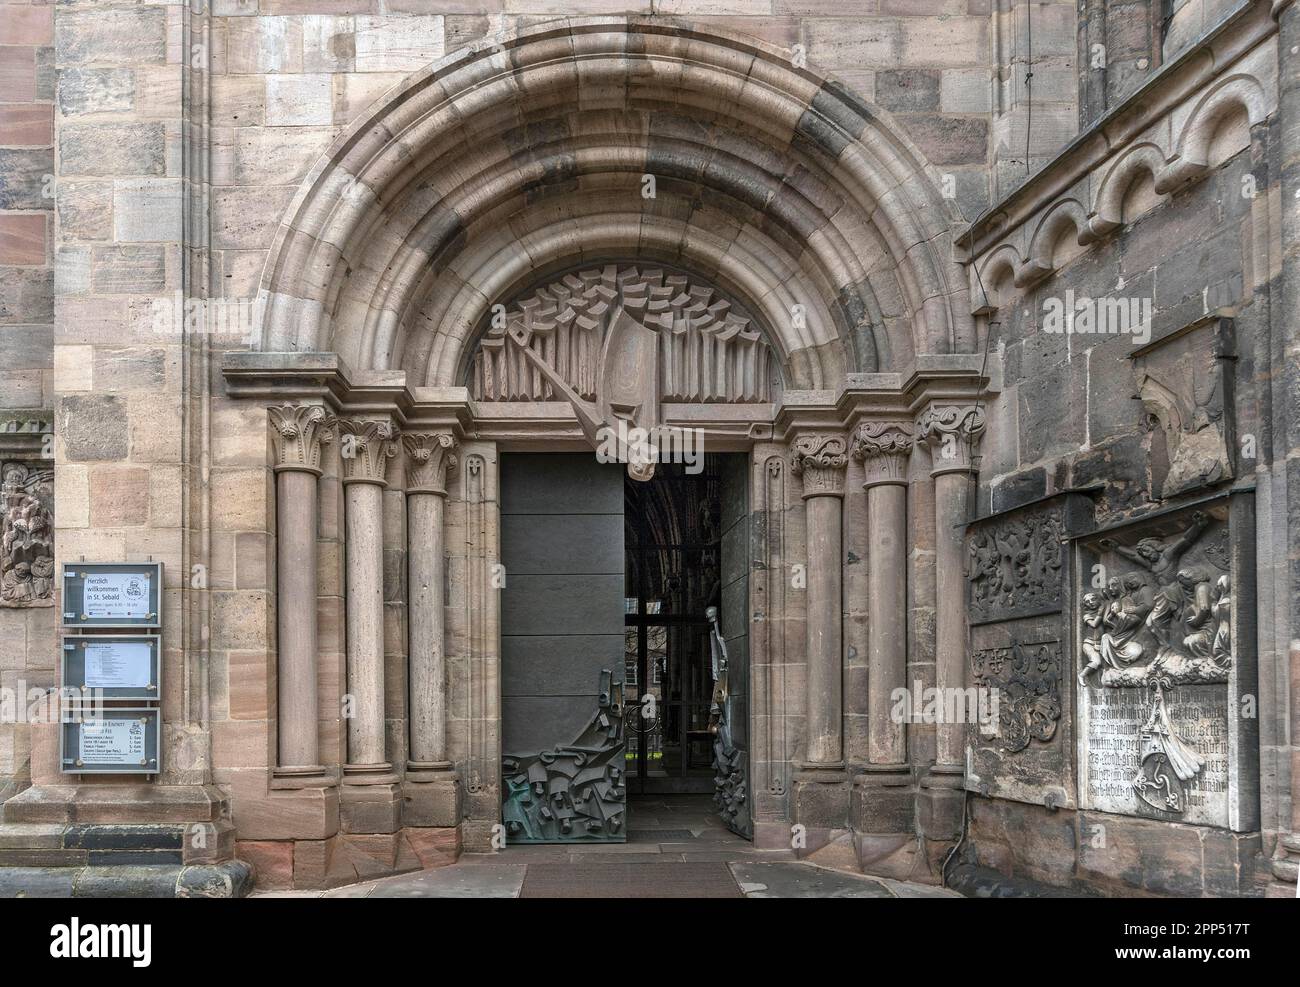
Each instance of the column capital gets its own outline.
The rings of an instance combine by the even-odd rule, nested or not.
[[[446,495],[446,480],[458,467],[458,442],[450,431],[403,433],[401,440],[405,456],[405,469],[408,494],[423,493]]]
[[[917,424],[917,438],[930,447],[933,461],[931,477],[947,473],[974,471],[973,460],[986,425],[986,417],[982,407],[975,404],[932,404],[921,414]]]
[[[344,484],[360,482],[386,486],[387,460],[396,454],[398,433],[392,422],[381,420],[345,419],[334,419],[340,445],[340,457]]]
[[[331,422],[325,408],[319,405],[298,405],[286,404],[267,408],[272,432],[275,471],[296,470],[320,475],[321,446],[331,440]]]
[[[864,465],[866,474],[864,489],[883,484],[906,485],[908,460],[914,445],[914,431],[912,422],[905,420],[865,420],[857,426],[852,438],[852,456]]]
[[[792,444],[792,472],[802,478],[804,499],[820,496],[842,497],[843,493],[845,469],[848,461],[848,445],[844,436],[837,433],[806,433],[796,436]]]

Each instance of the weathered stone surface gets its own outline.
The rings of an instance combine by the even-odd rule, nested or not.
[[[0,208],[46,210],[53,208],[52,181],[52,164],[48,151],[19,148],[0,148]]]
[[[93,9],[64,11],[57,20],[55,27],[55,50],[60,64],[137,64],[160,63],[166,58],[166,9],[161,7],[113,8],[102,12]]]
[[[59,130],[60,174],[79,175],[162,175],[165,170],[165,141],[164,126],[160,123],[126,123],[122,124],[66,124]]]
[[[129,69],[95,69],[67,68],[60,75],[58,92],[60,112],[66,117],[97,113],[129,113],[134,104],[134,77]]]
[[[964,581],[951,550],[972,513],[1010,510],[1071,487],[1093,487],[1099,522],[1117,523],[1221,482],[1252,477],[1273,519],[1293,515],[1295,459],[1276,423],[1292,421],[1288,353],[1291,242],[1274,240],[1294,183],[1277,155],[1290,141],[1285,39],[1236,45],[1245,17],[1225,28],[1245,107],[1195,120],[1209,83],[1168,72],[1126,117],[1125,141],[1080,141],[1048,181],[1028,177],[1102,111],[1151,75],[1150,12],[1141,4],[1110,5],[1105,81],[1073,64],[1088,41],[1069,3],[1035,6],[1033,104],[1024,81],[1023,23],[979,0],[880,0],[866,12],[823,1],[695,3],[705,22],[628,33],[617,19],[551,34],[544,58],[527,41],[443,66],[440,83],[374,102],[443,55],[512,25],[481,9],[435,14],[412,0],[217,0],[208,88],[182,64],[195,14],[174,6],[71,3],[7,10],[0,137],[0,398],[57,413],[57,535],[66,554],[166,558],[169,613],[211,613],[212,727],[170,724],[167,760],[179,774],[212,770],[233,789],[236,830],[281,887],[414,867],[449,855],[411,822],[484,845],[497,818],[502,629],[489,567],[522,526],[498,524],[493,443],[472,442],[445,493],[446,593],[430,592],[445,652],[446,749],[465,791],[406,784],[402,835],[386,798],[345,811],[349,838],[339,839],[338,788],[278,789],[270,765],[321,769],[320,786],[351,753],[339,702],[350,689],[344,575],[355,559],[356,497],[344,509],[337,446],[293,472],[268,441],[266,406],[320,395],[482,429],[458,388],[494,302],[516,315],[580,401],[562,403],[524,362],[503,388],[537,401],[494,400],[492,429],[552,449],[581,442],[570,415],[597,391],[591,359],[557,344],[569,322],[562,301],[537,296],[531,318],[514,306],[525,286],[560,286],[578,257],[681,267],[695,284],[719,283],[746,324],[708,312],[719,332],[664,331],[691,344],[685,385],[655,391],[655,374],[625,376],[617,412],[634,417],[667,405],[729,449],[753,446],[753,492],[778,502],[754,509],[753,553],[722,544],[723,607],[751,615],[755,801],[764,845],[787,845],[793,818],[817,819],[814,841],[840,853],[845,825],[882,837],[919,828],[926,836],[914,854],[878,841],[872,858],[937,871],[961,831],[964,799],[983,805],[963,851],[1022,880],[1153,894],[1237,894],[1251,882],[1252,833],[1069,809],[1073,770],[1090,755],[1068,743],[1069,710],[1037,719],[1018,751],[978,744],[967,786],[916,791],[917,777],[937,758],[960,772],[966,730],[929,722],[883,731],[869,667],[868,574],[882,570],[861,536],[873,515],[855,463],[846,482],[789,473],[790,414],[808,408],[822,433],[846,433],[879,395],[928,403],[930,387],[966,388],[988,416],[983,449],[948,474],[933,442],[896,477],[907,501],[898,590],[907,685],[1017,688],[1079,674],[1070,606],[994,618],[973,606],[974,638],[953,604]],[[1166,470],[1143,401],[1133,401],[1133,340],[1047,334],[1042,306],[1065,293],[1152,298],[1157,336],[1182,333],[1219,304],[1235,306],[1239,341],[1214,396],[1176,374],[1169,389],[1195,398],[1161,429],[1168,450],[1206,431],[1197,414],[1215,418],[1217,476]],[[404,648],[409,617],[400,489],[375,512],[381,594],[365,742],[400,774],[420,735]],[[270,298],[261,349],[285,353],[258,375],[236,362],[200,396],[200,337],[156,334],[151,303],[183,285],[189,293]],[[745,332],[774,353],[771,390],[742,401],[697,398],[726,375]],[[0,626],[0,669],[53,680],[53,626]],[[1292,581],[1271,559],[1269,595],[1240,609],[1275,615],[1248,640],[1290,641]],[[885,748],[908,764],[873,798],[847,784],[861,756]],[[844,785],[794,784],[792,761],[809,749],[829,760],[836,741],[846,764]],[[1180,6],[1165,55],[1187,48],[1218,4]],[[88,793],[5,804],[23,818],[73,817]],[[970,318],[968,254],[981,263],[999,246],[1007,266],[984,267],[990,310]],[[188,644],[167,647],[168,709],[182,709]],[[185,544],[211,546],[206,597],[187,583]],[[1286,825],[1286,783],[1273,778],[1258,800],[1273,827]],[[710,37],[713,23],[789,49],[789,58]],[[799,502],[804,482],[835,500],[843,540],[832,546],[828,509]],[[38,741],[0,728],[0,772]],[[990,192],[1025,186],[960,240],[959,220],[986,211]],[[236,890],[238,876],[196,873],[185,889]],[[1119,156],[1150,145],[1149,169],[1113,169]],[[195,124],[209,109],[185,100],[211,92],[210,155]],[[342,127],[371,113],[375,120],[322,159]],[[688,293],[668,306],[683,318],[715,303]],[[1012,678],[988,670],[997,656],[1033,660]],[[1295,734],[1272,708],[1260,718],[1273,739]],[[1295,550],[1282,520],[1258,542]],[[1169,342],[1203,356],[1209,347],[1193,330]],[[1060,641],[1043,670],[1025,646]],[[44,134],[57,106],[58,175]],[[88,810],[119,818],[137,809],[92,804]],[[1015,579],[1023,544],[1003,563]],[[295,570],[285,545],[306,545]],[[1231,462],[1251,436],[1257,453]]]
[[[941,72],[931,70],[899,69],[877,72],[875,78],[876,100],[883,108],[893,112],[912,113],[939,110]]]
[[[60,436],[66,454],[71,461],[123,460],[128,456],[128,437],[125,400],[115,396],[65,396],[60,407]]]

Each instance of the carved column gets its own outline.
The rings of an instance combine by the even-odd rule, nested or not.
[[[913,444],[913,430],[910,421],[868,421],[861,424],[854,435],[853,454],[864,464],[867,499],[869,544],[868,607],[868,759],[873,771],[908,773],[904,723],[892,722],[892,691],[906,685],[907,637],[907,467]]]
[[[444,519],[447,477],[457,468],[457,442],[450,432],[405,433],[402,438],[407,479],[408,545],[408,622],[410,755],[407,767],[403,820],[407,826],[455,826],[459,819],[458,780],[447,757],[446,718],[447,690],[444,635],[445,553]]]
[[[389,422],[339,419],[338,426],[345,512],[347,721],[348,761],[343,770],[347,785],[382,785],[395,783],[391,764],[386,760],[384,682],[383,599],[383,497],[388,459],[396,453],[396,431]],[[386,821],[373,818],[347,820],[345,811],[345,826],[351,832],[386,832]]]
[[[967,610],[964,568],[964,525],[969,519],[971,485],[975,471],[973,459],[986,423],[983,410],[975,405],[935,405],[930,406],[920,417],[916,437],[930,446],[935,503],[936,623],[936,686],[944,696],[953,695],[946,690],[964,689],[967,663]],[[931,789],[961,789],[964,769],[965,727],[963,723],[940,722],[936,730],[937,747],[936,762],[924,784]],[[937,839],[955,838],[961,830],[960,801],[949,798],[943,811],[929,813],[933,828],[926,834]]]
[[[807,434],[798,436],[793,444],[792,471],[802,479],[807,541],[806,706],[804,758],[796,778],[796,817],[811,829],[828,830],[845,827],[847,814],[842,735],[842,504],[845,470],[848,461],[846,439],[840,434]]]
[[[320,474],[321,444],[329,439],[327,414],[323,406],[282,406],[268,408],[272,434],[276,474],[278,685],[278,765],[274,773],[277,779],[323,782],[325,770],[320,763],[318,724],[317,637],[317,481]]]

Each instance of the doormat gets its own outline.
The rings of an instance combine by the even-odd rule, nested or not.
[[[557,864],[559,863],[528,863],[520,898],[738,898],[742,896],[726,864],[705,862],[611,863]]]

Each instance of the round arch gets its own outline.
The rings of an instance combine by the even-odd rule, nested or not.
[[[278,231],[262,277],[260,350],[335,352],[354,368],[405,370],[411,386],[457,385],[484,313],[536,271],[574,266],[614,255],[638,257],[698,273],[732,294],[768,326],[787,387],[833,388],[847,372],[903,369],[920,353],[970,352],[976,346],[967,284],[950,248],[956,215],[920,153],[883,112],[834,81],[790,63],[787,52],[742,36],[669,18],[563,19],[460,50],[405,80],[340,136],[309,173]]]

